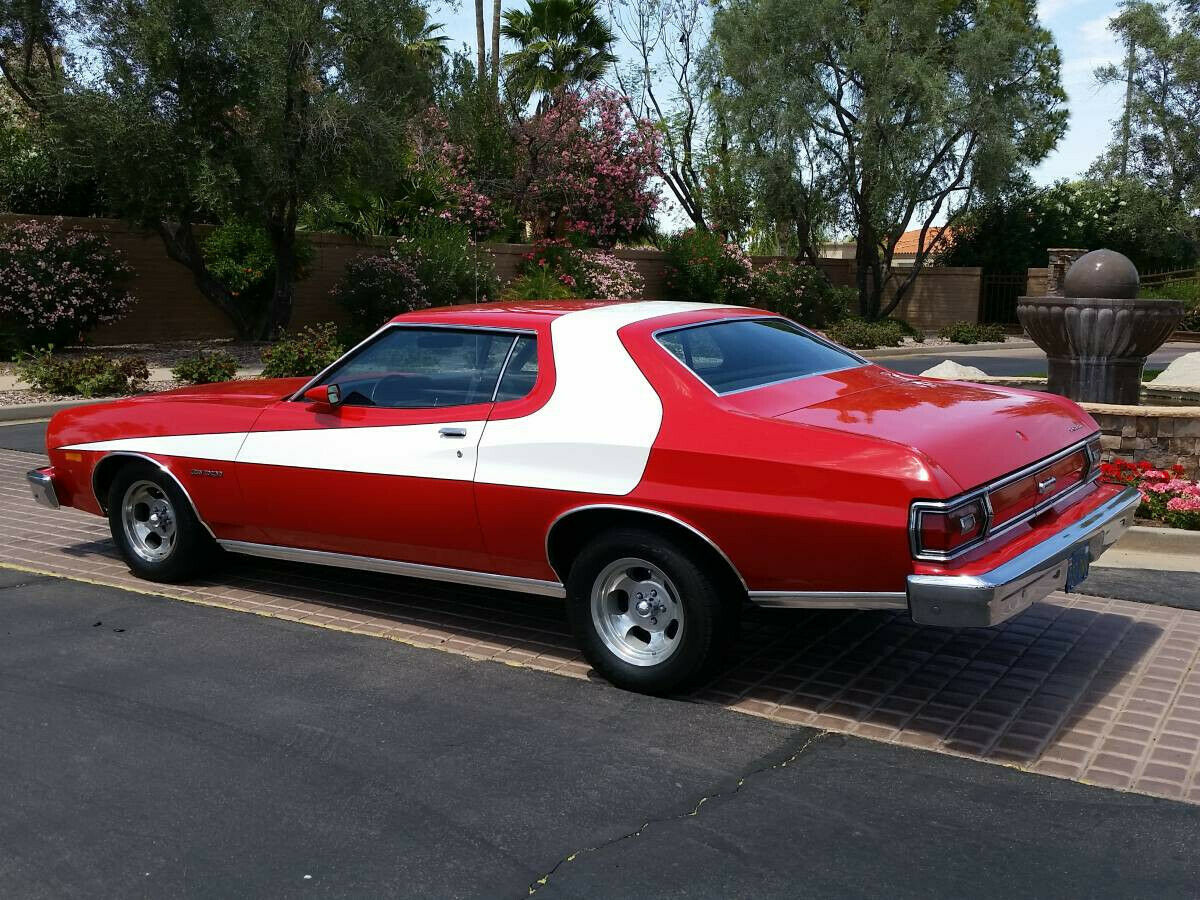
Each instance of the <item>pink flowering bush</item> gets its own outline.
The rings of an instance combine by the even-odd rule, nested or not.
[[[664,271],[670,299],[700,302],[745,304],[750,301],[752,282],[752,268],[750,259],[740,247],[724,242],[717,234],[690,229],[669,238],[664,250],[665,260]]]
[[[391,318],[402,313],[430,307],[426,291],[410,261],[394,254],[356,257],[347,263],[343,276],[330,292],[331,298],[347,312],[350,323],[351,338],[362,338]]]
[[[560,92],[544,113],[515,125],[516,163],[512,196],[516,215],[532,225],[536,237],[559,237],[573,233],[604,247],[643,231],[660,201],[652,180],[662,154],[659,133],[649,121],[632,118],[619,94],[603,88],[579,95],[571,91]]]
[[[433,205],[417,210],[418,214],[435,216],[444,221],[466,226],[476,235],[489,235],[503,225],[500,203],[479,188],[472,175],[474,161],[469,150],[447,139],[449,124],[443,114],[434,106],[426,111],[413,136],[414,149],[417,155],[417,170],[432,177],[438,195],[436,209]]]
[[[1161,521],[1171,526],[1192,530],[1200,530],[1200,483],[1184,478],[1185,470],[1178,464],[1168,469],[1158,469],[1147,461],[1136,463],[1118,459],[1101,467],[1104,479],[1113,483],[1136,486],[1143,500],[1137,512],[1140,516]]]
[[[833,286],[821,271],[812,265],[778,260],[754,270],[751,279],[749,304],[778,313],[811,328],[825,329],[843,320],[848,314],[851,301],[856,297],[853,289]]]
[[[76,342],[89,330],[102,323],[114,321],[124,315],[135,301],[125,288],[134,274],[102,235],[76,228],[65,228],[60,218],[50,222],[25,220],[0,227],[0,315],[20,346],[61,345]]]
[[[533,250],[524,256],[518,270],[518,278],[506,289],[505,296],[516,299],[564,299],[568,298],[632,300],[641,298],[645,282],[631,261],[620,259],[607,250],[579,248],[566,239],[545,239],[535,244]]]

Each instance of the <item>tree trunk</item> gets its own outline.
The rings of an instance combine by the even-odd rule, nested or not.
[[[501,0],[493,0],[492,10],[491,47],[492,56],[491,63],[491,73],[494,86],[498,95],[499,85],[501,8]]]
[[[476,25],[477,37],[477,78],[481,83],[485,77],[485,56],[486,44],[483,0],[475,0]]]
[[[294,306],[296,265],[296,242],[295,229],[280,225],[270,225],[268,229],[274,254],[275,268],[275,281],[271,297],[265,314],[259,326],[257,338],[261,340],[275,340],[290,324]]]
[[[208,271],[200,246],[194,235],[190,221],[186,220],[178,223],[156,222],[156,228],[169,258],[189,269],[192,274],[194,284],[204,297],[221,311],[233,325],[239,339],[253,339],[256,335],[255,325],[248,319],[227,288]]]

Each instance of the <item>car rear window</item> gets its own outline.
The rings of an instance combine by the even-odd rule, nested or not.
[[[677,358],[718,394],[727,394],[803,377],[860,366],[863,362],[853,355],[815,338],[790,321],[782,318],[742,318],[682,327],[658,333],[657,338],[660,344]]]

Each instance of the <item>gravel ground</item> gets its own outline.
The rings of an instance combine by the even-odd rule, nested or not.
[[[0,407],[27,404],[56,402],[67,400],[78,400],[83,398],[72,395],[61,395],[32,390],[9,390],[0,392]],[[149,381],[143,393],[159,392],[176,388],[181,386],[172,381]],[[105,397],[100,399],[112,400],[118,397]]]
[[[99,355],[108,357],[125,356],[139,356],[146,360],[148,367],[172,367],[182,359],[202,352],[219,350],[229,353],[237,360],[239,367],[261,366],[261,350],[269,344],[262,342],[242,342],[230,340],[206,340],[153,344],[136,344],[97,346],[79,346],[66,348],[59,354],[64,356]],[[2,363],[0,367],[0,374],[15,374],[12,363]]]

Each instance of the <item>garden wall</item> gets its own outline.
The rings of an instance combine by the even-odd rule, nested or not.
[[[1146,460],[1158,467],[1168,467],[1178,463],[1183,465],[1189,477],[1200,477],[1200,407],[1134,407],[1084,403],[1084,408],[1095,418],[1101,429],[1101,445],[1105,462],[1118,457],[1136,462]]]
[[[88,338],[94,344],[144,343],[233,337],[233,330],[226,320],[194,287],[189,270],[167,258],[158,234],[137,230],[120,221],[101,219],[66,219],[67,224],[104,234],[136,273],[130,289],[138,302],[123,320],[96,329]],[[981,270],[974,268],[930,268],[920,274],[897,314],[918,328],[931,331],[955,320],[977,321]],[[308,234],[315,251],[309,275],[297,284],[293,326],[340,319],[340,310],[328,297],[348,260],[365,253],[379,252],[386,240],[361,241],[337,234]],[[667,296],[661,252],[650,249],[616,250],[617,256],[633,261],[645,281],[645,299],[687,299]],[[492,253],[497,274],[504,281],[511,280],[529,246],[521,244],[496,244],[480,250]],[[820,265],[834,285],[854,284],[854,260],[822,258]],[[0,215],[0,222],[47,217]],[[754,257],[753,264],[759,266],[774,261],[774,257]]]

